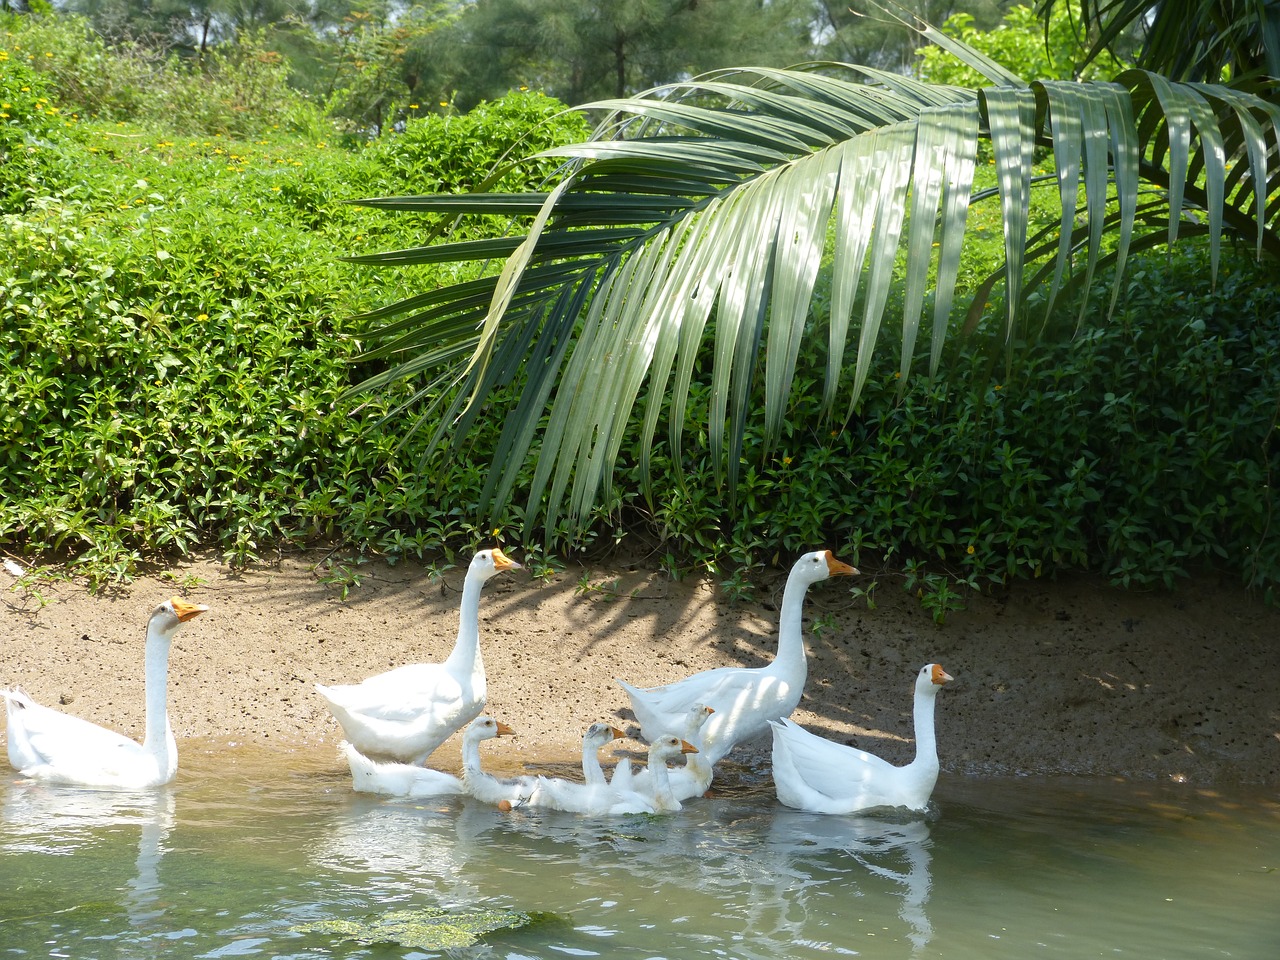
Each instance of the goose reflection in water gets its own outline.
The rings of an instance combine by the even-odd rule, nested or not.
[[[860,816],[837,816],[780,809],[774,816],[768,830],[770,851],[780,871],[795,878],[795,901],[803,905],[817,873],[840,869],[837,865],[852,860],[872,877],[890,882],[889,892],[899,899],[898,917],[907,925],[907,936],[913,947],[912,956],[920,955],[933,938],[933,929],[926,911],[932,885],[931,873],[930,828],[924,818],[897,821]]]
[[[357,799],[318,834],[310,857],[317,867],[351,876],[351,886],[381,898],[428,892],[443,907],[492,902],[562,915],[592,914],[593,924],[576,930],[591,941],[623,935],[647,918],[672,920],[664,928],[699,951],[729,928],[740,932],[733,949],[742,958],[787,956],[801,942],[817,950],[848,949],[865,933],[893,927],[896,913],[910,956],[918,956],[934,938],[926,910],[931,890],[930,830],[926,821],[809,814],[750,799],[698,801],[677,816],[589,818],[563,812],[519,809],[505,813],[467,798],[448,798],[432,803]],[[848,915],[851,887],[868,923]],[[814,934],[831,939],[819,944]]]
[[[138,829],[137,851],[132,877],[126,882],[123,904],[133,934],[139,943],[151,935],[163,933],[160,922],[164,915],[159,868],[166,850],[165,842],[175,823],[175,799],[172,790],[164,787],[142,790],[53,787],[33,781],[20,781],[9,787],[0,810],[7,838],[0,853],[36,853],[71,856],[105,842],[104,830],[112,834]]]
[[[480,895],[468,878],[467,864],[473,852],[473,845],[459,838],[474,818],[488,819],[497,812],[480,804],[449,797],[427,800],[390,800],[357,795],[353,801],[329,822],[314,842],[308,858],[318,867],[340,874],[352,875],[352,882],[363,885],[374,883],[388,894],[428,891],[446,904],[470,904]]]

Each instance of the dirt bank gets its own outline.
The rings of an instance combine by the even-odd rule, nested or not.
[[[939,697],[938,734],[943,770],[955,774],[1078,774],[1280,783],[1280,612],[1263,606],[1232,584],[1194,579],[1174,593],[1123,592],[1086,577],[1018,584],[999,597],[978,597],[941,627],[889,577],[881,576],[874,609],[849,594],[849,581],[829,581],[811,589],[805,610],[811,672],[797,720],[823,734],[904,761],[911,753],[911,682],[918,666],[936,660],[957,678]],[[178,634],[171,661],[170,710],[178,739],[251,744],[287,750],[339,742],[338,729],[313,691],[314,682],[350,682],[406,662],[442,660],[453,643],[463,569],[450,570],[438,581],[417,565],[365,564],[345,599],[317,574],[318,555],[289,557],[272,567],[237,573],[212,560],[200,560],[95,596],[71,582],[43,590],[43,599],[9,589],[14,578],[0,571],[5,603],[0,619],[0,685],[20,685],[39,701],[141,737],[143,620],[156,602],[178,592],[212,608]],[[721,663],[760,665],[772,658],[784,570],[750,603],[728,604],[706,582],[673,582],[651,569],[618,563],[569,571],[544,584],[517,570],[488,583],[481,601],[481,640],[489,678],[489,711],[521,732],[502,751],[528,764],[575,757],[582,729],[593,720],[630,718],[614,676],[651,686]],[[733,753],[742,775],[767,775],[767,741]],[[458,737],[439,750],[432,764],[456,769]]]

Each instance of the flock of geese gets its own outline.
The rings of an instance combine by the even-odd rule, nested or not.
[[[645,688],[619,680],[649,745],[647,767],[637,769],[624,757],[607,778],[599,757],[600,748],[625,734],[611,723],[592,723],[583,736],[582,781],[533,774],[501,779],[482,769],[480,743],[515,732],[484,712],[487,682],[479,642],[478,613],[482,586],[499,572],[521,568],[497,547],[476,552],[464,580],[457,639],[449,657],[441,663],[405,665],[352,684],[315,686],[344,732],[343,750],[356,791],[404,797],[463,794],[502,808],[554,809],[594,816],[672,812],[709,789],[716,763],[739,743],[772,732],[772,770],[778,799],[787,806],[818,813],[845,814],[881,807],[925,810],[939,772],[933,719],[937,691],[952,678],[937,664],[926,664],[916,676],[914,698],[916,757],[900,767],[872,754],[816,736],[788,718],[800,701],[807,674],[801,614],[806,591],[815,582],[859,572],[824,549],[807,553],[793,565],[783,594],[777,656],[760,668],[724,667],[700,672],[667,685]],[[179,628],[208,609],[175,597],[157,606],[148,620],[145,659],[146,722],[143,743],[37,703],[17,688],[0,691],[6,703],[8,760],[24,777],[63,784],[139,789],[168,784],[177,772],[177,749],[167,712],[166,693],[170,643]],[[427,759],[448,738],[463,727],[461,777],[426,766]]]

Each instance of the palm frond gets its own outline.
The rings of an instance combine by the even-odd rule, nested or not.
[[[549,193],[385,198],[368,201],[388,209],[445,215],[500,214],[518,227],[510,236],[438,244],[352,259],[381,266],[494,258],[498,273],[407,299],[374,312],[368,358],[394,362],[358,389],[375,389],[440,368],[432,389],[457,388],[432,409],[452,419],[437,428],[436,440],[458,442],[495,389],[520,382],[520,397],[506,418],[488,495],[495,507],[515,496],[516,469],[538,447],[526,519],[586,518],[608,488],[619,450],[643,398],[641,468],[665,416],[672,455],[678,463],[694,375],[705,363],[709,378],[708,437],[718,478],[732,497],[759,376],[766,447],[781,437],[801,349],[812,332],[811,302],[823,270],[831,275],[824,409],[832,419],[856,411],[882,332],[896,275],[902,275],[900,375],[910,376],[932,287],[928,373],[939,374],[952,316],[970,206],[988,194],[974,188],[979,142],[991,143],[1003,233],[1004,339],[1009,344],[1025,333],[1024,298],[1043,285],[1050,303],[1072,282],[1090,282],[1103,266],[1115,265],[1117,292],[1130,246],[1149,243],[1153,221],[1173,243],[1189,221],[1217,250],[1227,231],[1250,235],[1260,255],[1280,255],[1280,109],[1253,91],[1179,82],[1133,70],[1111,83],[1003,82],[979,91],[937,86],[861,68],[824,64],[796,70],[732,70],[584,108],[605,113],[596,138],[546,153],[565,162],[565,176]],[[1062,212],[1051,230],[1032,232],[1028,213],[1039,152],[1048,148]],[[1142,196],[1154,187],[1165,192],[1155,208]],[[995,277],[975,293],[984,302]]]

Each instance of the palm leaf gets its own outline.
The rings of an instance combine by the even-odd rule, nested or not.
[[[782,436],[800,353],[812,329],[809,307],[822,270],[832,275],[824,411],[856,410],[880,342],[891,291],[901,272],[903,312],[898,368],[904,380],[911,372],[932,281],[929,372],[938,375],[948,337],[969,207],[991,195],[1000,204],[1005,264],[971,295],[971,317],[999,283],[1004,286],[1003,340],[1018,339],[1027,294],[1044,285],[1049,301],[1113,264],[1118,292],[1128,251],[1158,227],[1169,244],[1192,222],[1217,251],[1226,232],[1247,232],[1261,255],[1280,253],[1280,115],[1256,90],[1170,82],[1146,71],[1130,71],[1113,83],[1021,83],[984,63],[973,64],[997,76],[998,86],[965,91],[848,65],[818,64],[800,70],[726,70],[630,98],[587,105],[605,114],[594,139],[547,152],[566,163],[564,178],[549,192],[369,200],[384,209],[454,216],[498,214],[517,227],[511,236],[440,243],[353,260],[386,267],[412,263],[496,259],[497,274],[427,292],[373,312],[367,357],[392,363],[358,388],[381,390],[401,378],[426,376],[437,442],[460,444],[494,390],[521,385],[499,440],[486,501],[495,510],[516,495],[516,467],[538,449],[525,518],[552,530],[562,513],[583,523],[607,493],[615,462],[642,400],[641,467],[647,477],[650,448],[665,415],[673,460],[678,464],[695,372],[707,367],[707,430],[716,476],[732,498],[748,429],[759,412],[767,450]],[[1049,228],[1032,231],[1028,213],[1041,148],[1048,148],[1062,213]],[[988,138],[997,166],[993,191],[973,190],[980,139]],[[1164,190],[1155,206],[1142,195]],[[763,408],[752,407],[758,384]]]

